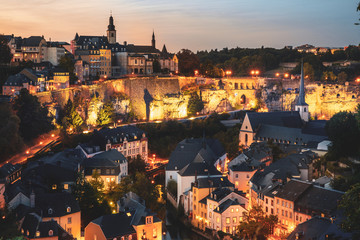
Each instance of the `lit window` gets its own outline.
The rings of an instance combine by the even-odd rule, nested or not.
[[[71,211],[71,207],[67,207],[67,212],[70,213]]]
[[[39,237],[40,235],[40,231],[36,231],[36,237]]]
[[[49,230],[49,236],[53,236],[53,230]]]
[[[68,184],[64,184],[64,189],[67,190],[68,188]]]

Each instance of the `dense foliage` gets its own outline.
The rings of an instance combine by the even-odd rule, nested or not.
[[[113,122],[114,121],[115,113],[113,105],[111,101],[108,101],[104,103],[104,104],[100,109],[97,115],[97,119],[96,121],[97,125],[102,126],[107,125]]]
[[[67,70],[65,71],[69,72],[69,78],[70,84],[75,84],[78,79],[74,72],[75,68],[74,63],[75,63],[73,59],[72,55],[66,55],[62,57],[61,56],[58,66],[64,70]]]
[[[194,71],[199,69],[200,65],[199,61],[198,56],[191,51],[187,49],[183,49],[177,53],[177,57],[179,61],[179,70],[180,74],[182,74],[186,76],[192,76],[194,75]]]
[[[53,127],[52,123],[52,119],[49,115],[46,107],[41,105],[36,96],[31,95],[27,89],[21,89],[20,94],[15,98],[14,102],[13,107],[16,113],[20,120],[20,133],[25,141],[31,140],[37,137],[42,134],[50,131]]]
[[[197,93],[198,92],[192,92],[189,99],[187,107],[187,112],[188,116],[193,116],[199,113],[203,110],[204,106],[204,104],[203,102]]]
[[[277,216],[273,215],[268,215],[263,211],[261,206],[254,205],[248,212],[244,212],[243,219],[238,228],[239,230],[239,237],[243,239],[256,239],[258,240],[267,239],[267,237],[273,233],[273,228],[277,225],[278,221]]]
[[[20,120],[12,109],[10,103],[0,103],[0,149],[2,149],[0,152],[0,159],[6,159],[12,155],[22,150],[24,145],[23,140],[20,135],[19,129],[20,125]]]
[[[360,183],[356,183],[358,184],[353,185],[350,190],[346,192],[342,199],[340,203],[340,208],[344,210],[344,213],[346,217],[342,223],[341,226],[344,230],[357,233],[357,237],[354,239],[359,239],[360,235],[360,224],[359,226],[360,220]]]
[[[62,125],[64,129],[69,130],[71,129],[71,132],[79,132],[81,127],[84,122],[80,115],[79,114],[76,110],[76,105],[69,99],[67,103],[65,105],[63,109],[63,115],[64,115],[62,119]]]
[[[7,39],[2,35],[0,35],[0,65],[5,64],[9,64],[12,58],[12,55],[10,49],[8,45]]]
[[[159,124],[154,123],[140,124],[136,126],[145,131],[149,140],[149,149],[159,157],[168,159],[171,153],[179,142],[186,138],[202,138],[205,132],[206,137],[218,139],[223,145],[230,159],[236,156],[239,150],[238,145],[239,144],[238,137],[239,125],[228,129],[219,121],[228,118],[227,114],[220,115],[216,114],[213,114],[205,119],[198,119],[184,123],[176,121],[171,121],[163,122]]]

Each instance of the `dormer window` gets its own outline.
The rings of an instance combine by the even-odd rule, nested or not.
[[[48,234],[49,236],[53,236],[53,230],[49,230]]]
[[[70,213],[71,211],[71,207],[67,207],[67,213]]]
[[[146,219],[146,224],[152,224],[153,220],[153,216],[147,216]]]
[[[53,212],[52,208],[50,208],[49,207],[48,212],[49,215],[53,214]]]

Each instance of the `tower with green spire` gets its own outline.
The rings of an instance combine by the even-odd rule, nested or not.
[[[295,106],[295,111],[298,111],[303,121],[308,122],[310,117],[309,112],[309,106],[305,101],[305,94],[304,79],[303,62],[301,62],[301,74],[300,87],[299,94],[297,102]]]

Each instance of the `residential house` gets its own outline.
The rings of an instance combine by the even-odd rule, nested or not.
[[[248,199],[244,196],[238,192],[234,192],[227,188],[219,188],[214,190],[211,194],[206,197],[206,202],[208,217],[208,228],[213,229],[217,231],[222,231],[227,233],[234,234],[237,232],[237,228],[239,224],[243,219],[243,214],[247,211],[248,207]]]
[[[226,177],[209,177],[205,178],[199,178],[195,180],[192,184],[191,190],[189,195],[190,197],[184,199],[184,206],[185,214],[187,214],[191,220],[192,225],[205,230],[205,227],[208,227],[208,217],[206,197],[208,197],[211,192],[220,187],[223,188],[227,188],[233,191],[234,189],[234,184],[230,183]]]
[[[116,149],[120,152],[127,158],[136,158],[138,154],[146,163],[148,160],[148,140],[144,131],[132,125],[128,125],[111,129],[109,128],[104,128],[98,131],[96,129],[94,132],[94,136],[92,141],[92,145],[96,146],[100,146],[102,150]]]
[[[19,164],[14,165],[9,163],[5,163],[0,169],[0,209],[4,208],[5,206],[5,196],[4,196],[6,185],[11,184],[20,179],[21,179],[21,165]]]
[[[166,186],[169,180],[174,180],[178,182],[178,172],[194,160],[198,155],[205,159],[209,163],[214,166],[221,171],[225,169],[226,163],[226,153],[223,147],[219,141],[215,139],[208,139],[200,138],[198,139],[185,139],[178,144],[175,149],[170,155],[169,162],[166,167],[165,176],[165,184]]]
[[[120,183],[121,178],[128,175],[128,163],[125,157],[119,152],[115,149],[110,149],[110,150],[100,153],[90,158],[85,159],[83,163],[84,173],[86,180],[91,180],[94,174],[98,174],[104,183],[104,188],[108,188],[110,183],[114,182],[115,183]]]
[[[20,231],[26,239],[33,240],[41,239],[52,240],[74,240],[74,238],[67,232],[54,220],[46,221],[42,221],[41,216],[35,213],[29,213],[24,218],[20,227]]]

